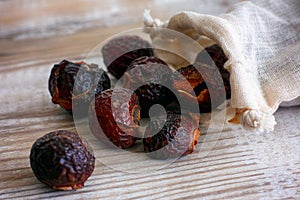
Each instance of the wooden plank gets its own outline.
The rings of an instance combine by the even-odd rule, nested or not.
[[[273,133],[258,135],[225,126],[222,133],[214,132],[202,133],[198,147],[200,151],[175,161],[167,165],[158,161],[154,161],[142,154],[129,156],[124,153],[114,154],[110,161],[108,156],[98,157],[95,170],[83,189],[76,191],[54,191],[39,182],[34,176],[30,168],[29,155],[31,146],[36,139],[48,132],[59,129],[76,130],[72,116],[57,106],[52,104],[47,89],[47,82],[50,70],[53,64],[59,62],[63,59],[82,60],[98,44],[115,33],[141,26],[141,20],[130,21],[109,27],[101,25],[80,30],[73,34],[64,34],[58,33],[54,36],[20,38],[16,36],[34,32],[34,28],[24,31],[23,23],[43,14],[47,16],[60,15],[66,23],[64,16],[81,15],[93,7],[104,10],[113,6],[107,1],[68,1],[63,5],[59,4],[57,0],[47,2],[47,6],[43,5],[46,1],[33,1],[26,6],[22,4],[16,12],[19,1],[0,1],[0,23],[11,29],[6,32],[0,31],[0,142],[0,199],[130,199],[300,199],[300,107],[280,108],[275,114],[278,124]],[[138,13],[147,5],[157,14],[169,7],[171,12],[159,15],[163,17],[177,10],[189,7],[176,0],[171,6],[167,1],[131,1],[112,1],[123,7],[126,12],[130,13],[136,7]],[[97,155],[105,150],[95,143],[88,131],[84,131],[80,134],[90,140]],[[130,164],[127,170],[119,170],[130,160]],[[204,5],[211,5],[207,1],[203,1],[203,5],[196,9],[201,10]],[[16,30],[12,36],[7,35],[12,29]],[[132,12],[130,17],[136,17],[136,13]],[[29,14],[40,8],[40,12]],[[214,1],[219,5],[224,1]],[[211,148],[202,150],[210,144]],[[218,12],[211,8],[209,12]],[[109,161],[112,165],[105,165]]]

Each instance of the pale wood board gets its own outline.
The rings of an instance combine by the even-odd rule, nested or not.
[[[67,1],[65,5],[55,1],[31,1],[26,8],[25,3],[19,5],[18,1],[0,1],[0,19],[1,27],[5,27],[6,31],[1,28],[0,33],[0,146],[0,199],[143,199],[300,199],[300,107],[280,108],[275,114],[278,123],[274,132],[261,135],[249,133],[241,129],[235,129],[225,126],[220,134],[213,132],[201,135],[199,147],[201,153],[195,153],[180,159],[162,168],[159,162],[148,161],[150,166],[141,169],[142,163],[138,160],[127,158],[132,170],[138,173],[131,173],[115,169],[102,163],[98,156],[95,171],[86,183],[84,188],[76,191],[55,191],[41,183],[35,178],[29,164],[29,155],[31,146],[37,138],[51,131],[59,129],[76,130],[72,116],[51,102],[49,93],[47,89],[48,77],[52,66],[63,59],[82,60],[98,44],[112,35],[132,28],[141,27],[141,20],[136,19],[144,7],[150,7],[156,15],[165,18],[183,8],[192,10],[193,6],[182,6],[184,1],[175,1],[172,5],[164,1],[100,1],[87,1]],[[67,30],[68,22],[62,16],[78,16],[85,14],[93,8],[105,10],[113,7],[114,4],[125,9],[117,10],[114,18],[117,22],[109,26],[105,25],[108,19],[104,17],[102,22],[94,27],[78,28],[71,34],[67,34],[59,29],[48,35],[43,33],[53,28],[40,30],[36,27],[26,28],[31,20],[35,19],[36,26],[40,25],[38,17],[45,13],[44,17],[53,17],[57,15],[63,18],[61,23]],[[207,12],[216,13],[225,10],[229,4],[236,1],[205,1],[199,1],[199,10],[205,10],[204,5],[207,5]],[[116,19],[122,17],[124,11],[130,16],[124,21],[120,22]],[[125,164],[124,157],[116,158],[115,163]],[[202,147],[208,144],[212,147],[202,151]],[[83,19],[90,22],[99,18],[94,18]],[[90,138],[88,131],[81,136]],[[171,8],[169,12],[160,13],[167,8]],[[102,150],[93,145],[96,152]],[[146,157],[142,156],[144,163]],[[213,7],[214,3],[218,8]]]

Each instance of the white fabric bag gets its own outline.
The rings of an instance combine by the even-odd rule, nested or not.
[[[199,43],[203,42],[203,38],[211,40],[221,46],[228,58],[225,67],[230,73],[231,93],[230,107],[235,109],[235,117],[229,122],[235,122],[239,123],[246,129],[258,132],[272,131],[276,123],[273,115],[282,101],[290,101],[300,96],[300,0],[261,0],[259,1],[247,1],[238,3],[234,6],[226,13],[219,16],[214,16],[191,12],[181,12],[172,16],[168,22],[162,22],[158,19],[153,19],[147,10],[144,14],[145,31],[150,33],[153,43],[159,34],[154,34],[156,27],[165,27],[191,36],[195,39],[202,38]]]

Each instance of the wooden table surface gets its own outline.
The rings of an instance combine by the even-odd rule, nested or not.
[[[247,132],[239,128],[233,129],[225,125],[222,132],[203,133],[199,145],[200,153],[195,153],[165,165],[159,162],[149,161],[144,157],[143,163],[136,159],[123,157],[116,159],[109,166],[98,153],[95,171],[87,181],[84,188],[76,191],[55,191],[41,183],[36,179],[29,165],[29,154],[31,146],[37,138],[51,131],[59,129],[76,130],[72,116],[51,102],[47,84],[50,70],[53,64],[65,59],[76,61],[83,60],[94,47],[114,34],[134,28],[142,27],[142,12],[144,8],[150,8],[154,16],[167,19],[173,14],[182,10],[191,10],[203,13],[216,14],[221,13],[238,0],[178,0],[174,1],[158,0],[117,0],[87,1],[79,0],[53,1],[39,0],[23,1],[12,0],[8,1],[0,1],[0,153],[0,199],[163,199],[300,199],[300,107],[280,108],[275,114],[278,123],[274,132],[260,135]],[[121,169],[125,161],[129,163],[125,171]],[[96,153],[100,151],[94,146]]]

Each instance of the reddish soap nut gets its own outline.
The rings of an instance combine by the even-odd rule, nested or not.
[[[215,45],[207,48],[209,55],[214,56],[210,59],[205,52],[200,52],[196,60],[193,65],[189,65],[185,67],[181,68],[177,70],[185,79],[184,80],[178,77],[178,76],[175,72],[172,78],[173,82],[173,87],[177,90],[180,97],[189,101],[193,104],[192,102],[198,102],[199,108],[202,113],[210,112],[225,101],[226,99],[230,98],[231,94],[230,90],[229,73],[224,67],[224,64],[227,60],[221,48]],[[187,87],[186,82],[187,80],[191,87]],[[212,59],[216,60],[215,65]],[[221,80],[217,78],[221,76]],[[214,104],[212,106],[212,99]],[[191,92],[191,88],[193,89]],[[225,96],[224,94],[225,89]]]
[[[225,89],[226,93],[226,98],[229,99],[230,99],[231,95],[230,84],[230,75],[229,71],[224,68],[224,65],[227,61],[228,60],[223,50],[219,45],[215,44],[206,48],[197,55],[195,62],[196,63],[198,62],[206,64],[210,66],[216,66],[218,70],[221,75]],[[207,53],[209,55],[210,59],[207,57]]]
[[[52,102],[55,104],[58,104],[63,108],[68,111],[72,111],[72,101],[74,106],[88,106],[91,100],[99,93],[111,87],[110,79],[104,70],[93,64],[90,65],[84,62],[73,63],[66,60],[62,60],[59,64],[55,64],[51,71],[51,73],[48,82],[48,88],[52,98]]]
[[[207,86],[203,78],[199,72],[193,65],[189,65],[189,66],[181,68],[176,72],[178,72],[186,78],[184,80],[177,78],[176,74],[174,74],[173,79],[173,87],[177,90],[178,94],[178,96],[191,104],[186,104],[191,107],[190,108],[188,107],[183,109],[191,110],[193,113],[193,110],[195,106],[199,106],[200,112],[210,112],[211,110],[211,103],[210,94],[208,90]],[[189,83],[191,87],[187,87],[187,83]],[[198,104],[199,105],[194,105],[194,104]],[[193,89],[191,92],[191,88]]]
[[[176,97],[170,89],[168,89],[168,81],[172,74],[172,69],[163,61],[158,58],[151,56],[144,56],[137,59],[133,61],[124,75],[124,88],[129,88],[135,92],[139,99],[139,104],[141,108],[141,117],[145,118],[149,117],[149,110],[151,106],[155,104],[159,104],[165,107],[172,101],[177,99]]]
[[[102,47],[101,51],[102,53],[104,63],[107,67],[108,72],[118,79],[120,79],[123,75],[127,69],[131,62],[137,58],[144,56],[152,56],[154,53],[151,44],[147,41],[140,37],[135,35],[123,35],[125,36],[120,36],[112,39]]]
[[[57,131],[51,132],[36,140],[31,149],[30,156],[30,164],[33,171],[38,180],[56,190],[73,190],[82,188],[85,182],[91,175],[94,169],[95,159],[91,148],[86,141],[74,133],[64,130],[59,130]]]
[[[144,151],[151,157],[155,159],[163,159],[178,158],[185,155],[190,154],[194,151],[196,145],[197,145],[200,134],[199,124],[200,120],[199,116],[195,115],[182,114],[178,114],[170,112],[167,112],[167,119],[159,117],[151,121],[149,125],[146,129],[145,135],[143,139]]]
[[[123,88],[121,89],[115,88],[117,89],[112,89],[106,90],[95,97],[95,102],[91,104],[89,111],[89,124],[91,132],[94,134],[99,141],[109,146],[115,146],[119,148],[125,149],[130,147],[134,145],[135,141],[140,137],[139,127],[140,119],[140,108],[137,96],[131,91]]]
[[[137,87],[141,85],[143,83],[154,82],[158,82],[165,78],[167,76],[171,76],[172,72],[171,68],[162,60],[156,57],[152,56],[144,56],[136,59],[128,66],[128,69],[124,76],[124,86],[131,87]]]

